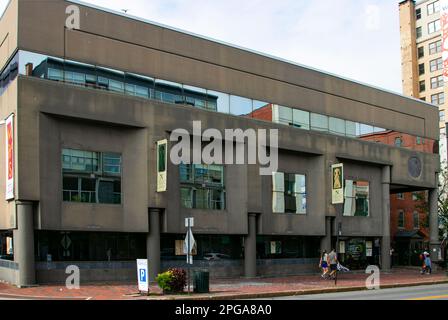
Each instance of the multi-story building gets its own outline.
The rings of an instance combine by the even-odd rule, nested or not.
[[[440,156],[432,150],[414,150],[359,139],[365,134],[390,130],[438,143],[438,110],[433,105],[249,50],[75,1],[36,1],[12,0],[0,20],[0,117],[5,119],[0,137],[5,144],[0,153],[0,198],[0,225],[3,256],[12,260],[0,259],[0,278],[22,286],[38,282],[64,281],[66,266],[76,264],[81,270],[81,281],[136,279],[135,258],[148,258],[150,278],[170,266],[186,266],[182,248],[186,232],[184,218],[193,217],[196,246],[193,267],[208,267],[212,277],[293,274],[315,271],[321,250],[336,247],[347,262],[359,267],[369,263],[379,263],[386,271],[390,266],[390,194],[409,191],[429,191],[431,253],[438,259],[437,216],[437,175]],[[230,129],[264,129],[275,134],[269,141],[269,157],[278,154],[278,163],[266,176],[259,173],[264,164],[174,163],[170,155],[177,141],[171,141],[172,133],[181,128],[189,141],[201,138],[192,121],[201,121],[202,130],[213,128],[221,134]],[[217,145],[226,145],[225,154],[235,153],[248,142],[216,138]],[[78,11],[79,23],[75,28],[67,27],[66,21],[76,19],[69,13]],[[269,119],[268,108],[275,108],[275,114]]]
[[[442,32],[440,16],[441,4],[441,0],[423,0],[419,1],[409,0],[399,2],[400,29],[402,72],[403,94],[426,101],[439,107],[440,149],[441,162],[446,166],[447,156],[447,150],[446,119],[448,110],[445,99],[446,93],[446,86],[444,82],[443,71],[444,67],[442,57]]]

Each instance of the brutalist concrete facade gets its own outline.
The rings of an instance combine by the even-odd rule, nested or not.
[[[301,130],[275,123],[203,110],[185,105],[174,105],[27,76],[19,74],[0,97],[0,117],[15,114],[15,199],[10,201],[0,201],[0,229],[12,231],[14,242],[14,263],[0,266],[0,275],[16,273],[15,284],[22,286],[39,282],[60,281],[65,274],[60,271],[50,272],[53,262],[35,262],[35,233],[39,231],[104,232],[143,233],[147,235],[147,255],[152,278],[169,263],[160,260],[160,235],[185,233],[184,218],[195,217],[194,234],[238,235],[244,238],[244,261],[232,263],[232,274],[226,274],[225,269],[215,276],[254,276],[261,274],[295,273],[315,270],[317,261],[310,259],[299,262],[257,261],[255,237],[265,235],[308,236],[320,237],[322,248],[331,248],[341,223],[344,237],[375,237],[381,240],[381,265],[386,270],[389,265],[389,193],[410,190],[430,190],[431,244],[437,248],[437,173],[439,169],[439,154],[426,153],[318,132]],[[18,49],[145,75],[288,106],[298,105],[301,109],[394,130],[438,141],[438,109],[425,103],[218,42],[71,1],[30,1],[12,0],[0,22],[0,67],[5,66]],[[202,120],[203,129],[279,129],[279,171],[307,174],[307,215],[272,213],[272,177],[259,175],[258,165],[226,165],[226,209],[219,211],[182,208],[179,191],[179,169],[168,161],[166,192],[156,192],[156,142],[167,137],[175,128],[184,128],[192,132],[192,120]],[[62,198],[61,148],[117,152],[122,154],[122,204],[114,205],[64,202]],[[366,217],[347,217],[342,215],[343,205],[331,205],[331,164],[344,163],[345,178],[368,180],[370,184],[370,215]],[[66,7],[74,4],[80,8],[80,30],[65,28]],[[418,177],[411,177],[408,165],[411,157],[419,159],[422,171]],[[0,161],[0,197],[5,198],[5,162]],[[5,159],[5,147],[0,149],[0,159]],[[6,140],[1,129],[0,141]],[[91,274],[89,267],[80,271]],[[88,280],[102,279],[93,275]],[[106,263],[98,268],[109,269]]]

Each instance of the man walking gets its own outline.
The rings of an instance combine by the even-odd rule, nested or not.
[[[334,277],[336,272],[337,272],[337,268],[338,260],[337,255],[334,248],[332,250],[328,255],[328,262],[330,266],[330,277]]]

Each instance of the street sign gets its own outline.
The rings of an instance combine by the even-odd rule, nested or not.
[[[191,218],[185,218],[185,227],[190,228],[188,227],[193,227],[194,225],[194,218],[190,217]]]
[[[147,292],[149,291],[148,280],[148,266],[147,259],[137,259],[137,271],[138,287],[139,291],[143,292]]]
[[[196,244],[193,235],[191,228],[189,228],[186,234],[186,235],[184,243],[184,254],[186,254],[187,258],[187,264],[193,264],[193,250]]]

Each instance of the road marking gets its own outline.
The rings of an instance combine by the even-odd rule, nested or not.
[[[430,296],[414,298],[406,299],[407,300],[430,300],[439,299],[448,298],[448,294],[446,295],[442,295]]]

